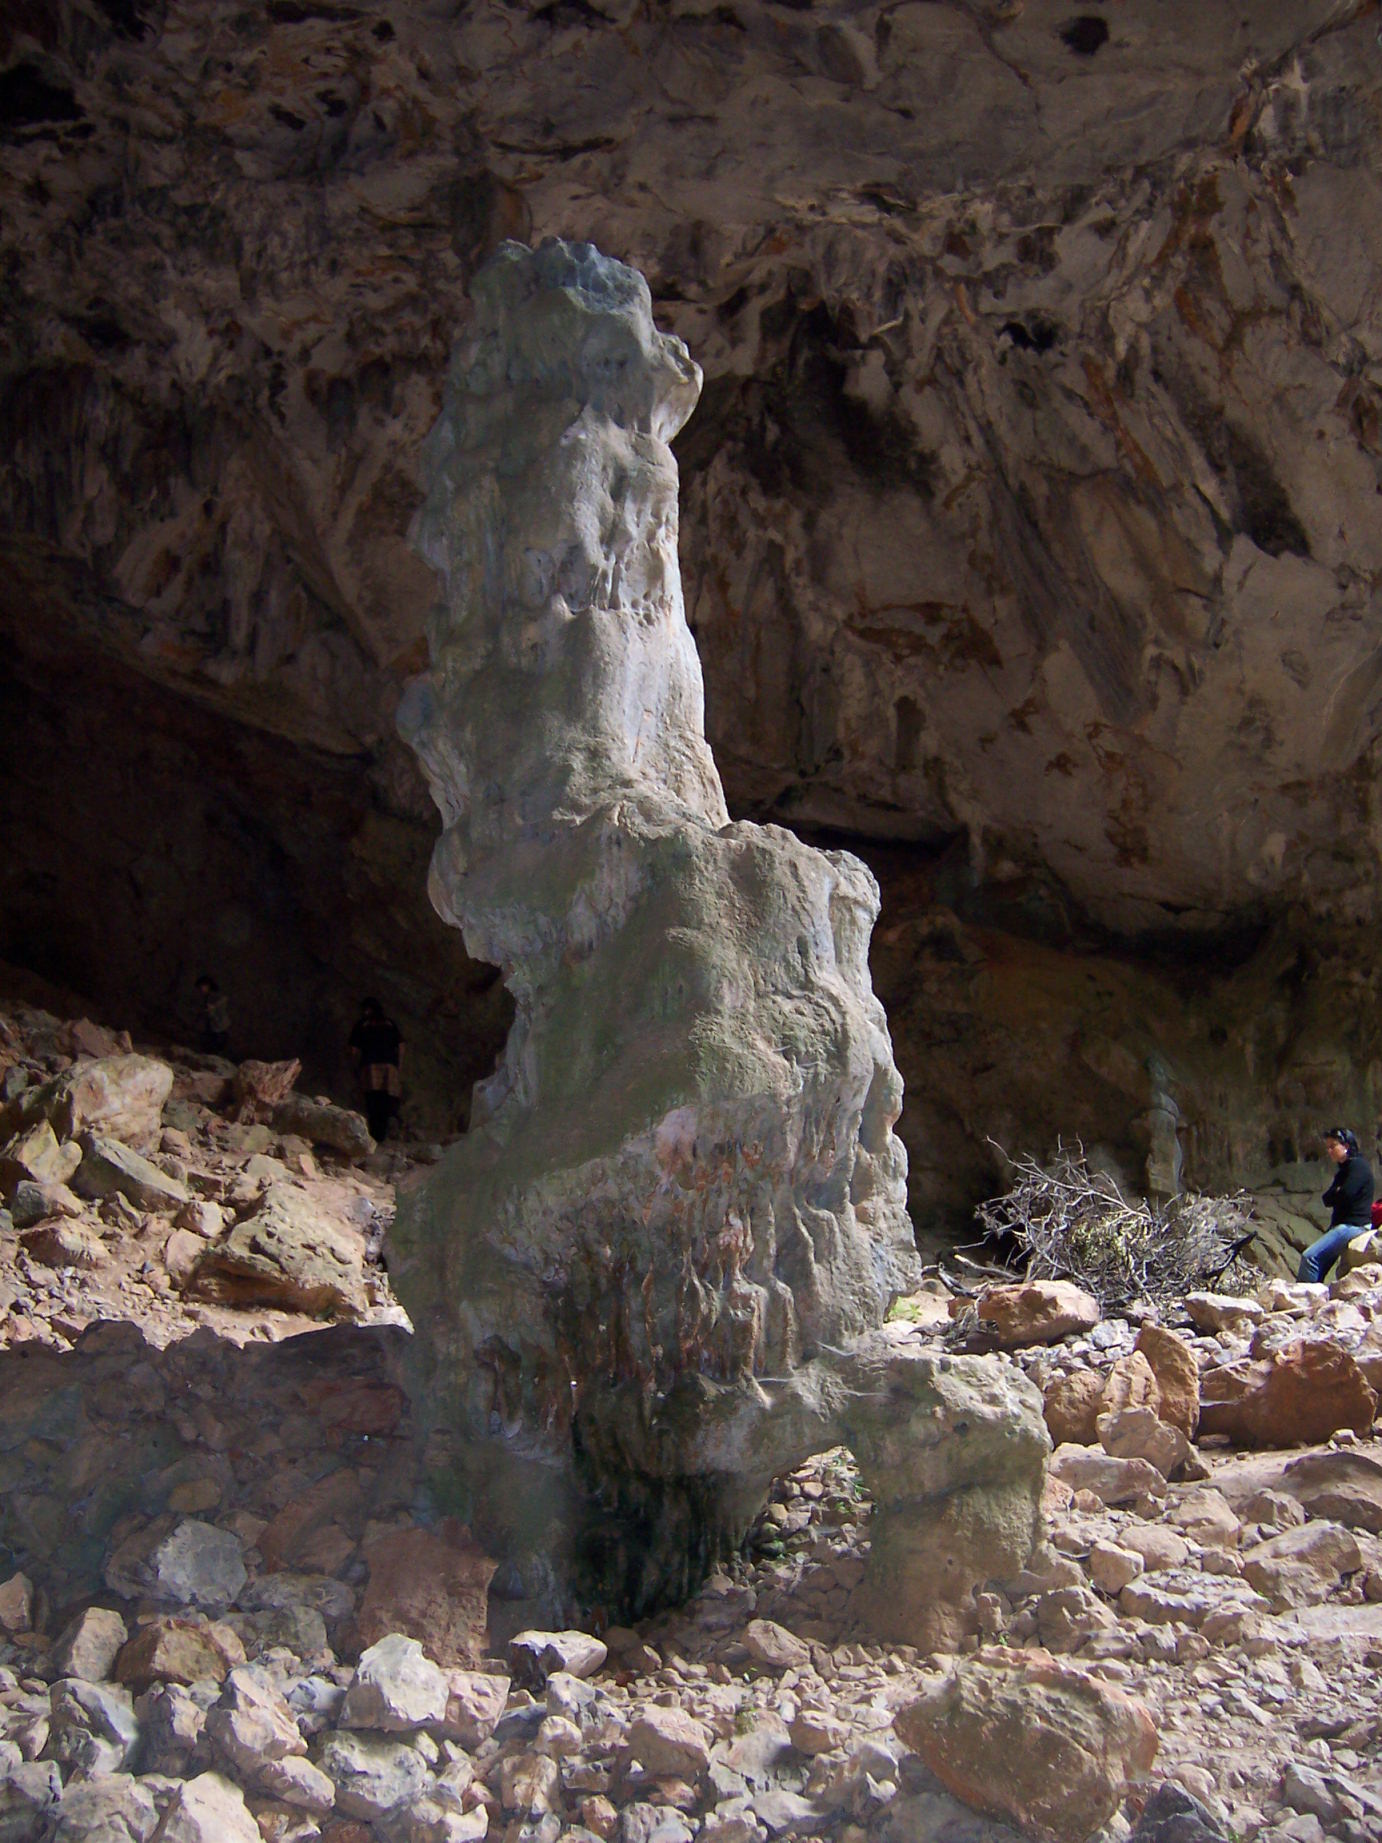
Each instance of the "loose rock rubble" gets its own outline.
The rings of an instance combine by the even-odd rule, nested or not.
[[[95,1268],[41,1268],[18,1232],[5,1231],[0,1281],[11,1294],[0,1358],[0,1843],[560,1843],[748,1843],[818,1835],[849,1843],[1375,1843],[1382,1838],[1382,1462],[1373,1433],[1382,1369],[1382,1267],[1361,1267],[1327,1288],[1266,1281],[1251,1298],[1192,1297],[1174,1309],[1106,1320],[1016,1286],[984,1302],[1007,1347],[989,1360],[1020,1369],[1042,1392],[1052,1438],[1044,1541],[1024,1575],[976,1590],[971,1631],[944,1653],[869,1640],[861,1591],[873,1512],[851,1455],[837,1449],[780,1481],[744,1558],[682,1607],[634,1628],[534,1631],[503,1565],[423,1497],[401,1371],[410,1336],[399,1322],[317,1324],[259,1306],[201,1305],[132,1280],[124,1247],[170,1219],[132,1204],[137,1228],[90,1208],[66,1217],[106,1251]],[[202,1205],[285,1185],[307,1197],[319,1186],[389,1204],[383,1173],[234,1147],[210,1101],[178,1102],[188,1065],[177,1062],[164,1111],[184,1105],[182,1172],[168,1172],[161,1124],[140,1154]],[[922,1349],[943,1345],[970,1306],[935,1287],[903,1305],[894,1329]],[[64,1320],[42,1309],[35,1274],[83,1281]],[[45,1040],[62,1027],[24,1020],[26,1055]],[[257,1157],[284,1167],[267,1182],[247,1169]],[[1228,1403],[1239,1419],[1205,1431]]]
[[[394,1203],[393,1178],[414,1161],[407,1153],[376,1150],[359,1115],[328,1100],[296,1095],[281,1079],[298,1065],[232,1064],[171,1046],[136,1053],[127,1036],[11,1002],[0,1016],[0,1347],[30,1342],[67,1350],[86,1324],[111,1317],[136,1318],[158,1344],[207,1326],[236,1341],[285,1336],[326,1319],[405,1322],[376,1258]]]

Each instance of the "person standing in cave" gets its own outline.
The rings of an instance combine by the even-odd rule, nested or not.
[[[1331,1209],[1330,1229],[1302,1253],[1298,1273],[1299,1281],[1322,1282],[1349,1242],[1370,1229],[1374,1184],[1372,1168],[1362,1155],[1355,1135],[1345,1127],[1330,1128],[1325,1135],[1325,1152],[1338,1168],[1321,1201]]]
[[[360,1014],[348,1040],[348,1049],[360,1077],[365,1115],[370,1134],[378,1142],[382,1142],[401,1107],[401,1078],[405,1047],[397,1026],[386,1014],[378,998],[367,997],[361,1001]]]
[[[201,1046],[204,1052],[223,1056],[227,1053],[230,1029],[230,1013],[228,1000],[216,981],[209,973],[203,973],[196,981],[195,988],[202,1004],[201,1029]]]

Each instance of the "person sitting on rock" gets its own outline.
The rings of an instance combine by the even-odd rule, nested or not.
[[[401,1075],[404,1047],[398,1027],[386,1014],[378,998],[364,998],[361,1004],[360,1015],[348,1040],[348,1049],[360,1075],[364,1109],[370,1134],[377,1141],[382,1141],[401,1106]]]
[[[1336,1127],[1325,1132],[1325,1152],[1338,1168],[1321,1201],[1331,1209],[1330,1229],[1302,1253],[1298,1273],[1299,1281],[1322,1282],[1349,1242],[1371,1228],[1371,1207],[1375,1191],[1372,1167],[1361,1154],[1356,1136],[1348,1128]]]
[[[229,1001],[211,974],[203,973],[196,981],[196,989],[202,1002],[201,1047],[205,1052],[220,1055],[226,1054],[229,1039],[230,1023]]]

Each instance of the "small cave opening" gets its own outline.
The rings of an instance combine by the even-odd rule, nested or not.
[[[1062,41],[1074,55],[1093,58],[1111,36],[1106,21],[1098,15],[1084,14],[1071,19],[1061,30],[1060,35]]]

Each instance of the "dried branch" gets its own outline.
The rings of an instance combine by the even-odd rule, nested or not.
[[[1017,1180],[1006,1194],[980,1205],[976,1212],[989,1242],[1011,1236],[1025,1259],[1025,1270],[1030,1278],[1068,1278],[1095,1295],[1106,1311],[1142,1299],[1165,1302],[1212,1283],[1219,1291],[1242,1292],[1252,1283],[1253,1273],[1242,1254],[1254,1235],[1251,1198],[1244,1191],[1225,1198],[1183,1194],[1158,1210],[1142,1199],[1128,1200],[1108,1173],[1090,1169],[1078,1140],[1073,1151],[1061,1144],[1048,1167],[1025,1155],[1008,1159]]]

